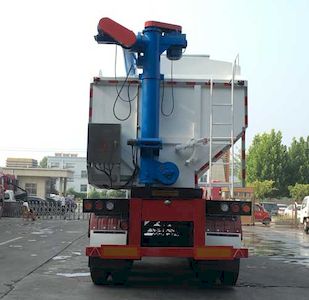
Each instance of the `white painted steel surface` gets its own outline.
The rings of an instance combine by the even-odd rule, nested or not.
[[[105,230],[100,232],[99,230],[91,230],[90,233],[90,246],[95,247],[99,247],[103,244],[106,245],[126,245],[127,243],[127,232],[125,231],[120,231],[113,233],[109,233]]]
[[[240,248],[242,247],[241,234],[237,234],[233,233],[229,234],[230,233],[220,233],[216,232],[210,233],[212,232],[206,232],[205,237],[205,245],[208,246],[231,246],[235,248]]]
[[[210,59],[210,55],[183,55],[181,59],[177,61],[173,61],[173,78],[184,79],[189,79],[187,78],[196,79],[208,79],[213,78],[214,80],[218,79],[223,80],[231,80],[232,63],[228,62],[214,60]],[[171,78],[171,61],[167,59],[165,55],[161,55],[161,73],[165,75],[165,78]],[[235,74],[240,80],[240,68],[238,65],[235,70]]]
[[[209,147],[210,117],[210,77],[206,68],[205,75],[201,74],[202,69],[198,64],[206,57],[198,58],[194,57],[195,65],[191,62],[192,72],[187,71],[190,65],[185,58],[175,62],[175,72],[172,77],[174,84],[169,84],[169,79],[165,80],[164,87],[163,110],[168,113],[174,100],[174,111],[168,118],[160,113],[160,137],[163,142],[163,148],[160,152],[159,161],[164,162],[168,161],[176,163],[180,171],[180,175],[174,187],[195,187],[194,177],[196,172],[209,161]],[[128,120],[121,122],[113,115],[113,106],[119,90],[120,90],[125,78],[118,78],[117,88],[113,78],[100,78],[93,83],[91,123],[121,123],[121,176],[128,178],[132,173],[133,169],[131,147],[127,145],[127,140],[138,138],[137,120],[139,119],[137,107],[137,102],[140,96],[137,83],[131,83],[129,89],[131,97],[138,93],[137,99],[131,102],[131,115]],[[212,101],[214,105],[213,110],[213,122],[219,124],[213,128],[213,137],[222,141],[212,144],[212,158],[221,151],[226,149],[230,146],[231,122],[231,109],[224,104],[231,103],[231,63],[212,61],[206,56],[208,63],[200,64],[206,67],[210,66],[215,74]],[[235,75],[234,98],[234,138],[239,139],[246,126],[245,121],[246,108],[245,103],[245,98],[247,94],[247,81],[242,81]],[[129,103],[118,99],[115,108],[117,116],[121,118],[127,116],[129,109]],[[184,73],[189,74],[186,80],[180,74],[182,61],[185,62]],[[127,99],[128,82],[121,91],[121,97]],[[161,97],[163,92],[163,85],[161,85]],[[207,169],[198,174],[200,177]],[[230,75],[228,77],[227,67],[230,71]],[[198,76],[193,74],[200,72]],[[240,72],[237,68],[236,74]]]

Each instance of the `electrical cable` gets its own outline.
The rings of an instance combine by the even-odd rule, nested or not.
[[[131,65],[129,69],[129,70],[126,75],[126,79],[124,83],[122,84],[120,92],[118,89],[117,74],[117,44],[115,47],[115,52],[114,69],[114,76],[116,83],[116,90],[119,97],[122,101],[126,102],[130,102],[136,99],[138,95],[138,89],[137,92],[133,98],[130,97],[130,87],[131,83],[129,82],[127,87],[127,91],[128,99],[122,98],[121,93],[122,90],[124,85],[125,84],[132,69],[134,65],[132,63]],[[139,90],[139,85],[138,88]]]
[[[138,168],[137,161],[138,152],[136,149],[134,154],[134,147],[133,145],[131,146],[132,152],[132,161],[134,168],[134,169],[131,176],[130,177],[127,181],[122,187],[124,188],[128,186],[130,182],[131,183],[133,184],[133,182],[137,175],[139,171],[139,166]]]
[[[123,89],[125,85],[128,81],[129,74],[133,67],[133,65],[132,63],[126,75],[126,77],[119,90],[117,85],[117,83],[115,87],[116,87],[117,96],[114,102],[113,107],[113,114],[116,119],[120,121],[125,121],[130,118],[132,111],[132,106],[131,102],[135,100],[137,97],[139,93],[139,86],[137,86],[137,91],[134,97],[132,98],[131,99],[130,93],[130,89],[131,83],[129,82],[127,86],[127,95],[128,99],[124,99],[121,95]],[[116,105],[119,99],[129,104],[129,112],[127,116],[123,118],[119,117],[116,112]],[[114,66],[115,70],[115,81],[117,77],[116,73],[117,65],[117,47],[116,45],[115,52],[115,62]]]
[[[175,101],[174,97],[173,80],[173,61],[171,61],[171,79],[172,87],[171,85],[172,102],[172,107],[169,113],[165,113],[163,109],[164,95],[165,85],[165,81],[163,80],[162,94],[161,101],[161,114],[166,117],[167,117],[171,116],[174,111]]]
[[[95,169],[99,171],[104,173],[108,178],[110,182],[110,184],[109,188],[112,188],[112,180],[111,171],[109,174],[105,169],[105,163],[103,166],[104,169],[99,168],[97,165],[98,164],[94,164]]]

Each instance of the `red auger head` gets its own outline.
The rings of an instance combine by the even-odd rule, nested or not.
[[[130,30],[109,18],[103,18],[99,21],[98,28],[99,36],[97,36],[97,40],[99,43],[99,41],[103,43],[111,43],[118,44],[125,48],[131,48],[136,42],[136,36],[133,31]]]

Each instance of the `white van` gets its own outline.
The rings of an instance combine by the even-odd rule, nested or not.
[[[309,196],[307,196],[303,199],[301,209],[299,213],[300,215],[300,221],[303,225],[304,230],[308,235],[309,233]]]
[[[14,191],[10,190],[6,190],[4,194],[4,202],[16,202]]]

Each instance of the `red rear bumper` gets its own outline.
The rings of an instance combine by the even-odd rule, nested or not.
[[[244,248],[240,248],[236,249],[232,247],[228,246],[208,246],[191,248],[169,247],[146,247],[130,246],[108,245],[103,245],[100,247],[86,247],[86,255],[92,257],[99,257],[103,259],[131,259],[138,260],[144,257],[181,257],[192,258],[198,260],[230,260],[248,257],[248,249]]]

